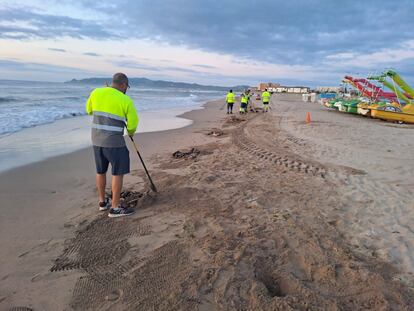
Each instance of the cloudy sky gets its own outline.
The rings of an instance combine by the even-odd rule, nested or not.
[[[259,0],[255,1],[245,0],[79,0],[74,4],[68,1],[36,0],[16,1],[0,0],[0,79],[38,80],[43,81],[62,81],[77,78],[109,76],[120,70],[131,76],[219,85],[254,84],[260,81],[274,81],[286,84],[327,85],[338,85],[345,74],[363,76],[389,68],[393,68],[414,85],[414,0],[359,0]]]

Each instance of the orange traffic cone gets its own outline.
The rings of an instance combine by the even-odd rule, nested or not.
[[[311,121],[311,119],[310,112],[307,112],[306,115],[306,120],[305,118],[306,123],[310,123]]]

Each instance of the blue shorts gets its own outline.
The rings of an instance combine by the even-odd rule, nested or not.
[[[129,152],[126,146],[113,148],[109,147],[103,147],[93,146],[94,154],[95,158],[96,170],[98,174],[106,174],[110,162],[112,170],[112,175],[122,175],[130,173],[130,163]]]

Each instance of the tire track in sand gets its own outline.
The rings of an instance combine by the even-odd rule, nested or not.
[[[340,228],[348,237],[356,248],[365,254],[369,253],[383,260],[392,261],[400,266],[407,272],[414,272],[414,220],[410,211],[414,206],[414,199],[412,194],[394,185],[387,184],[380,180],[376,180],[368,174],[360,174],[355,169],[331,165],[325,166],[303,158],[296,153],[290,151],[290,146],[278,134],[283,134],[291,142],[296,142],[295,138],[290,138],[290,134],[284,132],[281,128],[282,116],[274,120],[275,116],[267,115],[255,115],[240,126],[239,130],[233,133],[233,141],[240,149],[261,162],[265,162],[282,167],[289,170],[320,177],[337,185],[337,189],[341,193],[344,204],[331,216],[338,219],[338,213],[342,214],[339,224]],[[261,125],[264,132],[266,128],[273,127],[276,134],[272,133],[271,144],[264,140],[263,136],[252,130],[252,123],[264,116],[269,122]],[[306,155],[306,143],[301,142],[294,151],[302,150]]]
[[[261,161],[267,161],[270,163],[287,168],[287,169],[308,174],[325,178],[327,173],[326,169],[321,166],[316,165],[312,163],[308,163],[302,159],[296,157],[284,155],[274,150],[269,150],[262,147],[257,144],[252,140],[247,137],[246,132],[247,125],[258,117],[260,115],[256,115],[249,119],[243,124],[240,127],[237,131],[233,132],[233,143],[241,149],[250,155],[253,155]]]

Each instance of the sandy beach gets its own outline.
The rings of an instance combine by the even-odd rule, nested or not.
[[[272,97],[272,109],[268,114],[226,115],[221,101],[208,102],[203,109],[185,113],[183,117],[194,121],[190,126],[174,130],[137,134],[135,138],[160,192],[151,193],[137,157],[131,148],[132,172],[126,179],[125,203],[136,208],[134,216],[112,220],[97,210],[93,156],[90,148],[11,170],[0,174],[0,200],[1,204],[0,243],[2,252],[0,266],[0,309],[31,310],[376,310],[411,310],[414,303],[414,194],[414,164],[411,154],[414,149],[414,128],[330,111],[316,103],[303,103],[298,95],[277,95]],[[304,123],[306,111],[311,113],[312,123]],[[171,156],[178,150],[190,153],[181,157]],[[208,135],[213,131],[221,135]]]

